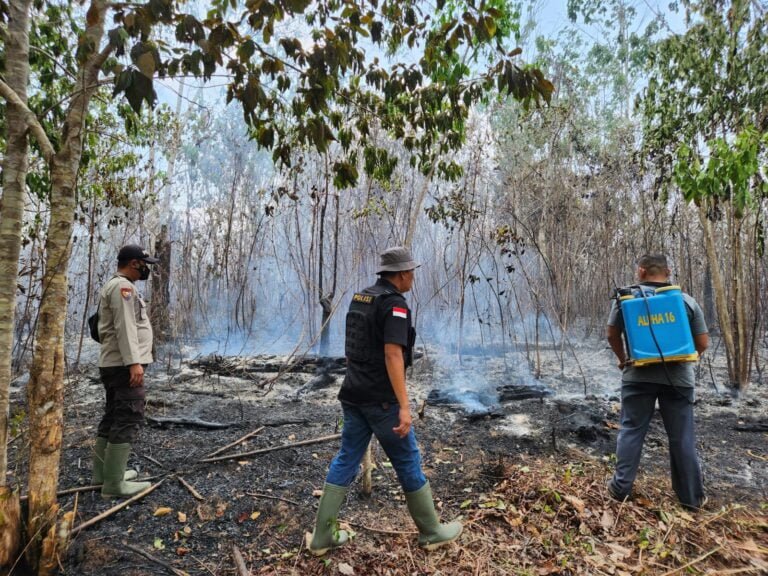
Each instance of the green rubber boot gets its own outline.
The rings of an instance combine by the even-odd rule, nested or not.
[[[93,451],[92,470],[92,484],[97,485],[103,483],[103,471],[104,455],[107,444],[107,439],[99,436],[96,440]],[[129,469],[125,471],[124,480],[134,480],[138,475],[137,471]]]
[[[345,499],[348,488],[331,484],[325,483],[322,496],[319,502],[316,519],[315,528],[312,534],[306,533],[305,539],[307,548],[313,555],[318,556],[324,555],[330,549],[345,545],[349,539],[348,531],[338,529],[337,522],[338,513]]]
[[[415,492],[405,493],[408,509],[419,531],[419,545],[426,550],[432,550],[456,540],[462,532],[463,528],[462,523],[455,521],[445,524],[440,523],[435,509],[430,486],[428,481],[424,486]]]
[[[118,497],[122,497],[131,496],[138,493],[151,486],[151,482],[138,482],[126,481],[124,477],[127,461],[130,454],[131,446],[129,443],[117,444],[107,443],[105,450],[103,469],[103,483],[101,493],[103,498],[108,499]]]

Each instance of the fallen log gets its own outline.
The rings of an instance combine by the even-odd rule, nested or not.
[[[156,459],[146,454],[141,454],[142,457],[153,463],[161,468],[167,468],[166,466]]]
[[[67,495],[99,490],[102,488],[102,483],[97,485],[89,485],[64,489],[57,491],[56,496],[58,497]],[[138,478],[137,481],[151,481],[164,475],[149,476],[151,477]],[[28,500],[28,495],[26,494],[20,496],[20,501],[24,501]]]
[[[102,486],[101,483],[97,485],[89,485],[85,486],[66,489],[57,492],[56,495],[58,497],[71,494],[79,494],[79,493],[92,491],[101,490]],[[20,500],[27,500],[29,495],[24,495],[20,497]]]
[[[188,490],[195,499],[202,501],[206,500],[198,491],[181,476],[177,476],[177,478],[182,485]]]
[[[499,401],[513,401],[536,398],[544,398],[552,395],[552,390],[540,384],[507,384],[496,388],[499,394]]]
[[[204,456],[206,458],[213,457],[237,445],[254,436],[264,430],[266,426],[262,426],[257,429],[250,432],[231,443],[224,446]]]
[[[501,418],[505,416],[504,412],[494,407],[487,407],[485,408],[465,411],[464,417],[471,423],[477,422],[477,421]]]
[[[744,423],[733,426],[733,429],[738,431],[753,432],[768,432],[768,423],[764,422],[755,422],[753,423]]]
[[[176,568],[164,561],[148,553],[137,547],[131,545],[123,541],[122,545],[127,549],[164,568],[176,576],[190,576],[187,572]]]
[[[223,429],[239,425],[236,423],[223,423],[206,421],[196,418],[185,418],[171,417],[163,418],[150,416],[146,416],[146,421],[151,424],[161,427],[169,425],[176,425],[194,427],[198,427],[208,429]]]
[[[336,434],[332,435],[292,443],[246,452],[201,459],[198,461],[202,463],[207,463],[233,459],[243,458],[270,452],[289,448],[302,446],[325,442],[341,438],[341,434]]]
[[[264,422],[264,426],[271,427],[278,427],[287,425],[304,424],[309,424],[310,421],[306,419],[286,419],[282,420],[277,420],[268,422]]]
[[[332,371],[320,368],[314,377],[312,378],[305,384],[298,389],[296,393],[296,399],[308,392],[321,389],[326,388],[336,383],[336,377]]]
[[[233,557],[239,576],[248,576],[252,573],[248,569],[246,565],[242,555],[237,545],[232,544],[232,553]]]
[[[6,446],[9,446],[21,437],[23,435],[20,433],[15,436],[12,439],[8,440]]]
[[[338,357],[303,356],[292,358],[266,355],[252,357],[230,356],[223,356],[214,354],[196,359],[190,362],[190,367],[206,370],[206,372],[232,376],[256,373],[277,373],[316,372],[321,368],[337,372],[343,372],[346,368],[346,357]]]
[[[173,391],[185,394],[196,395],[211,396],[221,398],[226,398],[229,394],[222,392],[217,392],[201,390],[197,390],[185,389],[180,388]]]
[[[95,524],[148,495],[160,486],[167,478],[166,476],[159,481],[141,492],[98,515],[88,520],[73,528],[72,529],[70,535],[73,536],[82,530]]]
[[[246,494],[253,497],[257,498],[261,498],[281,501],[284,502],[299,506],[303,506],[304,505],[296,501],[285,498],[272,495],[251,492],[247,492]]]

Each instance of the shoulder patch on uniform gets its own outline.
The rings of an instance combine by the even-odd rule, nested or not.
[[[407,319],[407,309],[405,308],[398,307],[394,307],[392,308],[393,316],[396,317]]]
[[[355,293],[352,298],[352,301],[360,303],[369,304],[373,303],[374,299],[374,295],[368,295],[359,293]]]
[[[133,293],[133,289],[130,287],[122,287],[120,290],[122,298],[127,301],[130,301],[132,297]]]

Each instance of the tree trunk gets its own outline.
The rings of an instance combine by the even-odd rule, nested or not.
[[[329,341],[329,324],[332,308],[332,294],[326,294],[324,285],[325,261],[324,257],[325,253],[325,221],[328,203],[329,190],[328,157],[326,153],[325,157],[324,192],[320,207],[318,249],[318,266],[317,270],[318,278],[318,300],[321,306],[322,312],[320,331],[320,339],[319,352],[321,356],[328,355]]]
[[[43,281],[43,297],[41,303],[28,390],[30,437],[30,452],[28,489],[29,507],[27,534],[30,545],[26,552],[31,565],[40,567],[40,573],[49,573],[42,570],[44,566],[55,565],[55,559],[42,557],[42,548],[50,530],[54,530],[58,511],[56,499],[63,426],[64,328],[67,305],[67,277],[66,270],[70,254],[70,241],[74,208],[74,174],[68,175],[66,169],[57,157],[52,175],[53,190],[50,222],[45,247],[47,266]]]
[[[155,240],[154,254],[160,261],[155,268],[151,284],[152,298],[150,304],[150,312],[153,316],[152,321],[156,342],[166,341],[174,337],[174,329],[171,325],[170,302],[170,286],[172,255],[172,247],[171,236],[174,230],[172,216],[172,185],[175,175],[176,162],[181,142],[181,124],[178,120],[181,116],[181,108],[183,99],[184,83],[179,83],[178,90],[175,115],[177,120],[174,124],[174,132],[168,159],[168,168],[162,191],[162,207],[160,236]]]
[[[422,207],[426,198],[435,170],[437,164],[437,160],[433,159],[429,172],[426,176],[415,203],[411,210],[408,227],[403,245],[410,250],[416,231],[418,220],[422,212]]]
[[[712,280],[711,266],[708,260],[706,261],[703,282],[703,311],[707,325],[711,332],[715,322],[715,310]]]
[[[57,568],[57,554],[66,547],[72,515],[66,513],[57,525],[59,508],[56,498],[63,429],[63,388],[65,367],[64,342],[68,284],[67,272],[71,251],[71,241],[76,203],[76,182],[81,159],[86,117],[90,101],[96,88],[100,68],[111,51],[109,47],[100,53],[95,51],[100,46],[104,32],[104,21],[108,3],[101,0],[94,0],[88,12],[88,27],[82,40],[94,47],[78,74],[78,82],[61,133],[60,147],[51,160],[51,210],[45,246],[46,268],[43,278],[43,289],[35,338],[35,346],[28,388],[30,447],[28,494],[27,559],[40,576],[50,574]]]
[[[10,563],[15,559],[20,543],[21,528],[18,491],[6,485],[7,469],[7,440],[14,324],[19,258],[21,246],[21,233],[28,161],[27,127],[24,110],[9,102],[5,106],[6,148],[3,164],[3,185],[0,218],[0,567]],[[32,0],[23,0],[10,3],[5,50],[5,79],[10,89],[14,91],[22,102],[26,104],[29,73],[29,11]]]
[[[734,268],[733,273],[734,279],[733,302],[735,310],[736,323],[735,327],[737,343],[736,376],[736,383],[740,392],[744,393],[748,386],[751,361],[750,356],[751,345],[750,338],[750,325],[747,320],[747,293],[745,275],[745,266],[742,252],[743,246],[742,239],[743,219],[734,216],[735,220],[732,236],[732,243],[734,259]]]
[[[728,305],[725,284],[720,269],[712,225],[707,215],[704,201],[698,208],[699,217],[702,227],[707,258],[712,279],[712,286],[715,298],[716,308],[721,335],[725,345],[730,385],[736,387],[738,382],[737,371],[737,356],[730,311]]]
[[[86,333],[87,319],[92,313],[90,308],[91,304],[91,297],[93,290],[93,278],[94,256],[96,241],[96,198],[95,194],[91,200],[91,204],[89,222],[88,254],[87,278],[86,283],[86,295],[82,313],[76,358],[74,364],[74,369],[79,370],[80,361],[84,337]]]
[[[171,244],[168,235],[168,226],[163,224],[154,244],[154,254],[159,260],[153,271],[151,290],[151,304],[152,325],[155,331],[155,341],[160,342],[166,341],[171,337],[170,316],[169,312],[170,296]]]

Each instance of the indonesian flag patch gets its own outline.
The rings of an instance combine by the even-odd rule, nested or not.
[[[393,307],[392,312],[393,310],[393,316],[405,319],[407,319],[407,309],[398,307]]]
[[[124,300],[129,301],[131,300],[133,293],[133,289],[129,287],[124,287],[122,288],[121,289],[121,295]]]

